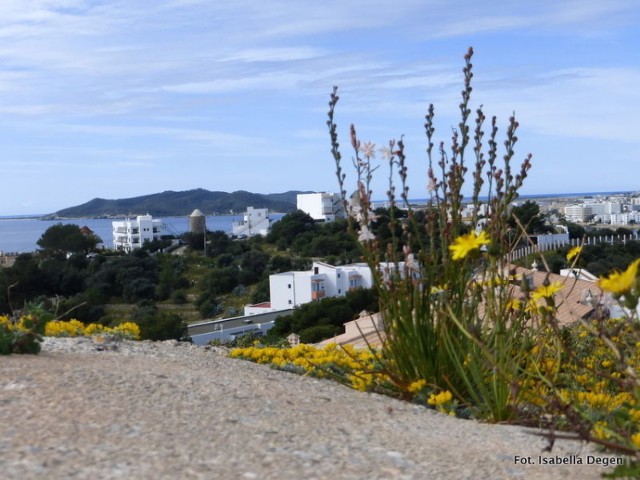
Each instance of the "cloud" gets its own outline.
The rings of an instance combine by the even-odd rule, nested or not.
[[[311,59],[327,54],[324,49],[305,47],[290,47],[280,48],[276,47],[274,48],[257,48],[253,49],[239,50],[218,59],[219,62],[287,62]]]
[[[640,142],[636,128],[637,108],[640,103],[640,93],[637,88],[637,82],[640,77],[640,68],[573,68],[549,72],[534,79],[530,79],[530,83],[520,88],[509,91],[504,89],[491,89],[487,94],[488,102],[504,114],[515,109],[523,124],[539,133],[555,137],[578,137],[635,143]]]

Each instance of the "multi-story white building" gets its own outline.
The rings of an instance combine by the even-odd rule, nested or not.
[[[373,279],[370,268],[364,263],[345,265],[337,267],[321,262],[314,262],[310,271],[292,271],[270,275],[270,302],[253,305],[246,305],[244,311],[245,315],[252,315],[267,312],[291,309],[306,303],[331,297],[344,296],[347,292],[360,288],[373,288]]]
[[[344,296],[348,291],[360,288],[370,288],[374,285],[370,269],[366,264],[353,264],[337,267],[321,262],[314,262],[311,271],[293,271],[270,275],[270,284],[271,308],[278,310],[292,308],[316,300],[329,297]]]
[[[297,194],[297,208],[310,215],[316,221],[330,222],[338,218],[344,217],[344,213],[342,204],[342,200],[339,194],[323,192],[323,193]]]
[[[338,266],[334,266],[321,262],[313,262],[312,269],[308,271],[292,271],[270,275],[270,302],[265,302],[253,305],[246,305],[244,309],[245,315],[253,315],[261,313],[291,309],[307,303],[325,298],[345,296],[348,292],[356,289],[373,287],[373,277],[370,267],[365,263],[360,263]],[[397,275],[401,276],[410,275],[414,280],[420,277],[420,265],[410,257],[407,262],[389,263],[381,263],[378,268],[383,279]]]
[[[113,241],[114,249],[129,252],[135,249],[142,247],[144,243],[159,240],[164,229],[162,221],[158,219],[154,220],[151,215],[137,216],[135,220],[129,219],[122,221],[113,221],[112,225]]]
[[[265,236],[270,232],[271,221],[269,217],[268,209],[264,208],[259,208],[247,207],[247,210],[242,221],[233,222],[232,229],[232,235],[239,237],[249,237],[257,235]]]
[[[632,212],[620,213],[611,215],[611,225],[623,225],[636,224],[640,224],[640,211],[630,211]]]
[[[564,207],[564,211],[565,217],[567,221],[576,222],[585,222],[593,215],[593,211],[590,205],[580,204],[582,205],[571,205]]]
[[[608,201],[604,202],[586,203],[566,206],[564,209],[565,216],[568,221],[579,222],[584,222],[589,220],[592,218],[605,222],[610,222],[612,216],[621,213],[623,210],[623,205],[619,202],[611,202]]]

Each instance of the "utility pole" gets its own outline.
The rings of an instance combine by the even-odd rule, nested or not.
[[[206,235],[207,231],[206,222],[206,214],[204,215],[203,230],[203,242],[204,256],[206,259],[207,255],[207,240]]]

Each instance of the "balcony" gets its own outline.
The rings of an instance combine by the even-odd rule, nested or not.
[[[326,295],[324,284],[324,279],[311,279],[311,296],[312,300],[318,300],[324,298]]]
[[[319,300],[325,297],[326,295],[326,294],[324,290],[320,291],[312,291],[311,296],[312,300]]]

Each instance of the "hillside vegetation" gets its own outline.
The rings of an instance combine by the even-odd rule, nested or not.
[[[244,212],[250,206],[257,208],[267,208],[272,211],[286,213],[296,209],[296,200],[297,194],[306,192],[291,191],[273,194],[261,194],[244,191],[226,192],[201,189],[195,189],[181,192],[171,191],[123,199],[108,199],[96,198],[83,204],[57,211],[53,216],[64,218],[95,217],[106,217],[145,214],[150,214],[154,216],[182,216],[191,214],[196,207],[206,214],[225,214],[232,211],[236,213]]]

